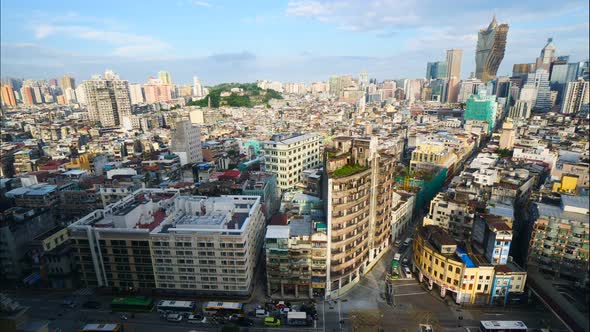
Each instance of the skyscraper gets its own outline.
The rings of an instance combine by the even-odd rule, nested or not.
[[[28,86],[23,86],[20,91],[21,91],[21,97],[24,104],[25,105],[34,105],[35,103],[34,94],[33,96],[33,91],[32,87]]]
[[[536,96],[534,105],[534,109],[540,111],[549,111],[551,107],[551,97],[549,83],[549,74],[547,70],[543,69],[536,69],[534,73],[530,73],[527,78],[527,84],[532,83],[536,91]]]
[[[535,65],[534,63],[523,63],[519,64],[514,64],[513,66],[513,70],[512,77],[526,77],[530,72],[534,71]]]
[[[170,72],[166,71],[159,71],[158,74],[158,79],[163,83],[161,84],[170,85],[172,84]]]
[[[89,80],[83,82],[86,100],[88,107],[89,120],[100,122],[103,127],[111,127],[120,126],[123,122],[123,118],[131,115],[131,106],[128,81],[119,79],[118,75],[110,71],[106,71],[104,77],[96,76]]]
[[[61,88],[61,89],[65,91],[65,89],[69,88],[71,89],[75,89],[75,81],[73,77],[66,75],[64,75],[64,76],[60,78],[59,85]]]
[[[446,62],[447,66],[447,77],[449,80],[447,92],[447,102],[452,103],[456,103],[458,98],[460,77],[461,77],[461,66],[463,50],[457,49],[447,50]]]
[[[443,79],[447,78],[447,63],[443,61],[439,61],[435,62],[429,62],[427,63],[427,67],[426,78],[429,79]]]
[[[553,42],[553,38],[548,38],[547,43],[541,51],[540,56],[536,60],[536,69],[543,69],[550,73],[551,65],[554,60],[555,60],[556,48],[555,44]]]
[[[193,96],[198,97],[199,97],[203,96],[203,92],[202,85],[198,77],[197,76],[193,76]]]
[[[11,86],[5,85],[0,86],[1,92],[1,98],[3,105],[15,107],[16,105],[16,100],[13,88]]]
[[[506,39],[509,27],[507,24],[502,24],[498,25],[494,16],[487,29],[481,29],[478,34],[478,39],[476,53],[476,77],[483,81],[485,83],[490,80],[495,78],[500,64],[504,56],[506,44]]]
[[[576,81],[567,83],[563,100],[563,103],[561,107],[561,113],[566,114],[570,114],[577,113],[584,110],[588,111],[590,100],[590,83],[581,78]]]

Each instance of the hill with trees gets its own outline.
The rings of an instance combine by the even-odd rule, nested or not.
[[[208,107],[209,97],[211,101],[211,107],[217,108],[221,106],[240,107],[252,107],[258,105],[267,105],[271,99],[283,99],[280,93],[272,89],[264,90],[260,88],[254,83],[224,83],[209,88],[209,93],[203,99],[187,103],[187,106],[193,106]],[[230,90],[234,88],[239,88],[243,90],[239,93],[233,92]],[[223,92],[231,92],[229,95],[225,96],[221,96]]]

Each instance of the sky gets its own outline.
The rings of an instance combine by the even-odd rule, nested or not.
[[[467,78],[475,67],[475,48],[478,30],[486,28],[495,14],[499,23],[509,23],[506,53],[497,75],[510,75],[513,63],[533,62],[548,38],[553,36],[558,55],[570,55],[571,62],[589,59],[589,4],[587,0],[488,1],[392,0],[282,1],[204,0],[135,1],[117,0],[86,1],[66,0],[42,1],[0,0],[0,73],[2,77],[48,79],[70,74],[79,82],[110,68],[129,81],[142,83],[161,70],[169,70],[174,83],[191,83],[193,76],[198,76],[204,84],[210,85],[225,82],[250,82],[261,79],[308,83],[327,79],[332,75],[357,74],[366,69],[372,79],[424,78],[427,62],[445,60],[445,49],[459,48],[464,50],[461,75]]]

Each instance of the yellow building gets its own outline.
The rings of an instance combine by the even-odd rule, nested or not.
[[[83,154],[77,158],[73,159],[69,163],[65,165],[66,169],[70,170],[75,169],[90,171],[92,171],[91,166],[91,160],[93,159],[94,155],[95,154]]]
[[[572,175],[563,175],[560,182],[554,182],[553,185],[552,191],[558,193],[575,193],[577,186],[578,180],[578,176]]]
[[[419,144],[413,152],[412,151],[410,166],[410,171],[413,171],[424,165],[436,165],[445,167],[450,168],[457,160],[456,156],[451,149],[443,145],[423,144]]]
[[[494,265],[485,260],[483,256],[471,253],[471,247],[464,249],[460,248],[457,244],[443,228],[432,225],[425,225],[416,232],[413,245],[413,269],[417,270],[420,282],[426,282],[430,290],[436,285],[440,291],[441,297],[445,297],[448,291],[457,303],[486,304],[496,299],[508,300],[508,293],[519,294],[523,292],[526,279],[526,272],[514,264]]]

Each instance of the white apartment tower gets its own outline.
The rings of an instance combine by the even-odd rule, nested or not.
[[[203,162],[200,133],[200,127],[194,125],[188,120],[181,120],[176,123],[176,128],[171,140],[171,151],[180,157],[181,166],[188,164],[193,164]]]
[[[198,77],[197,76],[193,76],[193,96],[198,97],[202,97],[203,95],[203,90],[202,85]]]
[[[118,75],[110,71],[105,71],[105,77],[95,76],[90,80],[84,81],[83,83],[88,109],[89,120],[100,122],[103,127],[112,127],[121,126],[123,118],[131,115],[131,106],[128,81],[119,79]]]
[[[566,88],[561,109],[561,113],[566,114],[571,114],[576,113],[589,108],[590,98],[590,94],[589,87],[590,83],[581,78],[576,81],[567,83],[567,88]]]
[[[292,188],[299,183],[302,172],[307,169],[318,167],[322,164],[321,157],[322,153],[321,138],[319,134],[311,133],[310,134],[296,135],[283,140],[276,136],[274,141],[264,142],[262,147],[266,171],[273,173],[277,175],[278,187],[282,190]]]
[[[135,105],[140,104],[145,102],[144,94],[143,92],[143,88],[141,84],[132,84],[128,87],[130,88],[130,92],[131,104]]]

